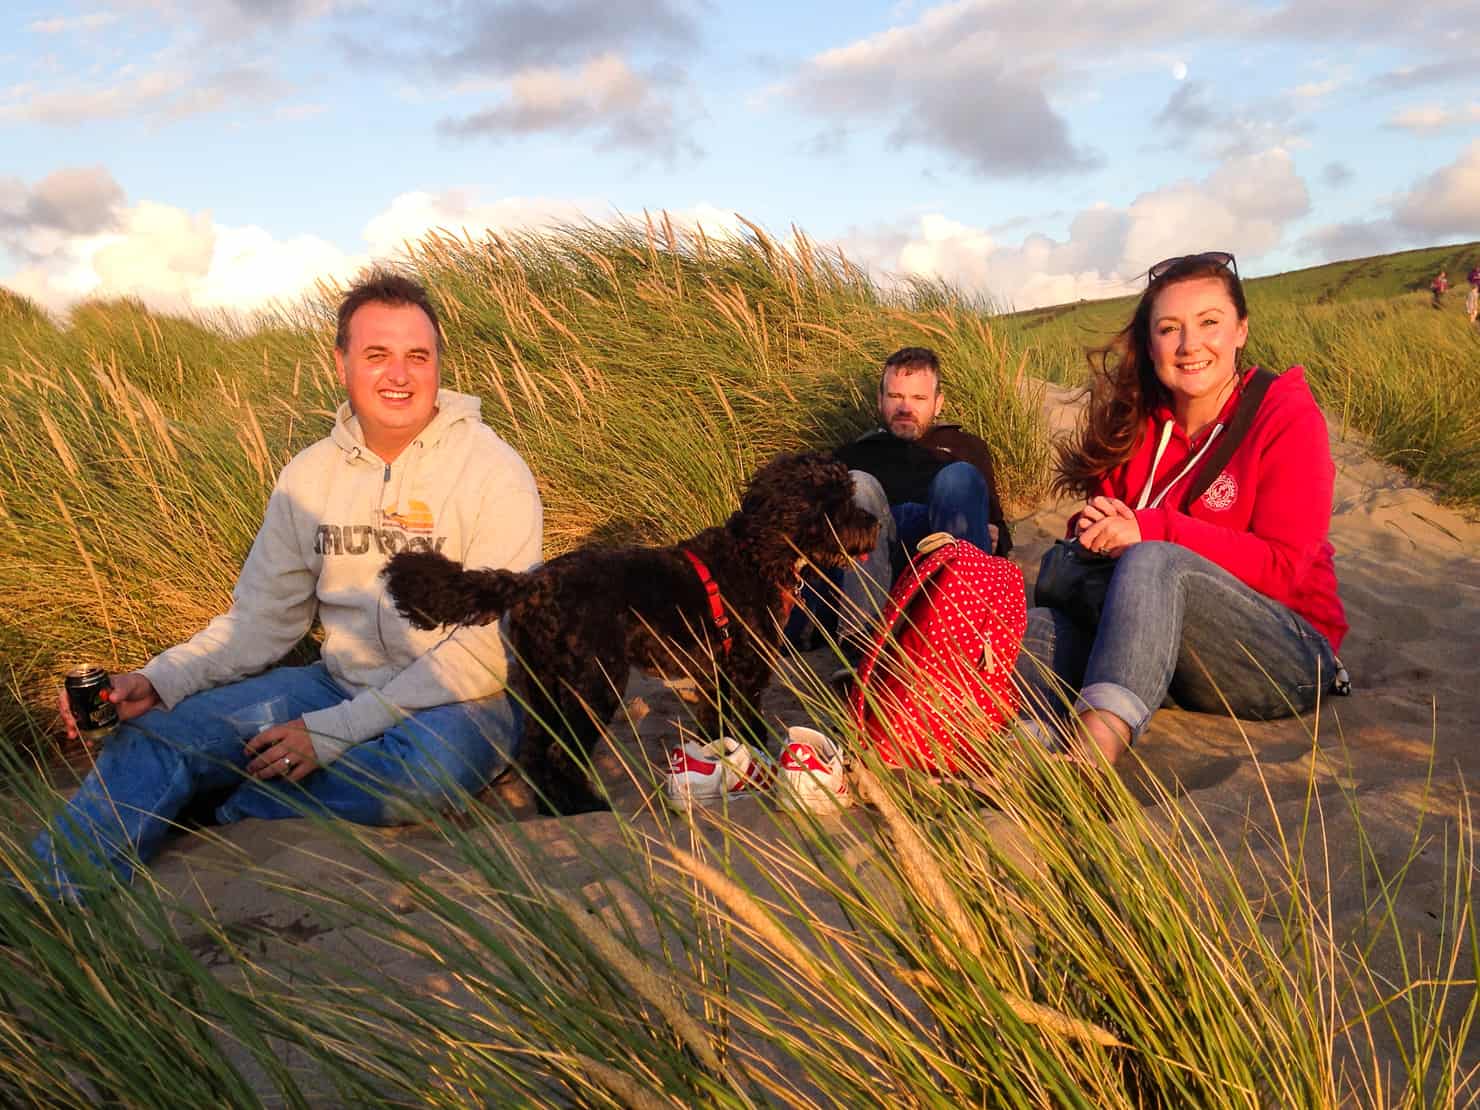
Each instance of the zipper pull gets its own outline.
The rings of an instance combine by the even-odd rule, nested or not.
[[[391,477],[391,467],[389,463],[384,464],[383,482],[389,482]]]

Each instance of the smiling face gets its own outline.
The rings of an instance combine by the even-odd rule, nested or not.
[[[1170,283],[1157,294],[1151,310],[1149,348],[1156,377],[1170,393],[1173,414],[1191,435],[1216,416],[1231,392],[1236,379],[1238,351],[1247,343],[1248,321],[1241,317],[1222,280],[1204,277]]]
[[[368,447],[386,462],[392,462],[436,415],[439,372],[436,331],[429,316],[418,306],[368,302],[355,311],[349,322],[346,351],[335,350],[335,365]]]
[[[907,365],[891,368],[884,374],[878,397],[880,417],[884,427],[901,439],[915,440],[924,435],[940,412],[943,402],[938,375],[927,368]]]

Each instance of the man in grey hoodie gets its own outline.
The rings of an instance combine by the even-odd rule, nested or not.
[[[514,450],[479,420],[479,399],[439,388],[443,337],[435,310],[420,284],[397,274],[375,272],[348,292],[339,309],[334,359],[347,396],[330,435],[302,451],[281,471],[227,611],[188,641],[157,655],[137,671],[111,676],[120,723],[74,798],[32,845],[59,893],[73,891],[65,857],[80,854],[127,877],[155,854],[181,810],[202,794],[226,795],[214,812],[218,822],[324,813],[375,826],[405,823],[433,808],[455,808],[506,764],[521,729],[521,712],[504,690],[508,656],[498,625],[421,633],[397,614],[378,577],[387,558],[399,549],[436,549],[469,566],[526,570],[541,557],[542,508],[532,474]],[[304,667],[275,666],[318,619],[323,631],[320,661]],[[62,697],[63,719],[71,736],[76,729]]]

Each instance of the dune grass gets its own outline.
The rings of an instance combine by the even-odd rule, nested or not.
[[[10,1100],[150,1106],[211,1094],[212,1105],[389,1105],[1314,1107],[1455,1105],[1480,1094],[1467,1054],[1477,1008],[1472,840],[1462,835],[1448,844],[1453,879],[1435,946],[1407,932],[1397,907],[1404,874],[1374,875],[1357,932],[1343,932],[1326,863],[1323,759],[1314,757],[1305,803],[1293,824],[1256,803],[1246,843],[1221,845],[1194,809],[1162,793],[1151,804],[1019,745],[999,744],[980,778],[952,789],[861,762],[853,783],[869,807],[839,818],[775,815],[765,797],[685,817],[651,805],[604,825],[565,823],[583,867],[572,881],[543,849],[541,831],[477,806],[460,822],[431,816],[415,842],[309,817],[292,838],[311,854],[349,861],[276,872],[223,846],[215,861],[316,929],[337,926],[339,942],[308,955],[269,933],[233,932],[187,891],[172,896],[144,876],[128,889],[72,860],[92,891],[87,909],[0,901],[0,925],[12,939],[0,1000],[0,1091]],[[802,681],[793,690],[819,727],[837,732],[841,707]],[[17,768],[27,803],[45,806],[45,792],[32,773]],[[1400,952],[1401,979],[1390,974],[1388,951]],[[0,841],[9,870],[21,847]]]
[[[1312,788],[1293,828],[1268,803],[1239,844],[1221,844],[1190,806],[1163,795],[1148,805],[1007,743],[976,790],[948,789],[865,765],[855,784],[871,805],[842,819],[769,818],[765,808],[683,818],[652,807],[616,818],[613,838],[589,840],[572,820],[584,877],[562,886],[538,832],[479,805],[458,822],[434,817],[414,840],[309,819],[294,833],[307,852],[326,840],[352,864],[301,868],[311,885],[218,846],[218,862],[343,938],[308,961],[291,945],[223,924],[199,897],[72,867],[94,889],[86,909],[0,898],[0,1102],[57,1105],[694,1105],[1437,1106],[1476,1096],[1467,1058],[1476,1012],[1473,838],[1468,810],[1443,825],[1452,873],[1437,947],[1419,943],[1396,908],[1404,874],[1372,871],[1368,909],[1356,934],[1339,932],[1326,870],[1318,738],[1312,737]],[[447,385],[482,395],[488,419],[532,462],[547,502],[549,554],[589,538],[668,539],[728,513],[744,475],[775,450],[832,443],[865,426],[878,363],[894,347],[923,342],[943,354],[953,415],[994,444],[1011,499],[1025,505],[1042,493],[1046,458],[1029,349],[968,302],[935,285],[890,298],[837,256],[764,236],[716,241],[655,224],[470,242],[432,236],[411,252],[448,318]],[[14,298],[0,299],[0,649],[6,658],[4,872],[25,877],[25,839],[57,800],[42,771],[57,673],[73,657],[127,667],[197,628],[224,604],[278,466],[322,432],[337,396],[324,298],[243,324],[174,320],[125,302],[88,306],[62,326]],[[823,686],[791,676],[795,696],[815,726],[838,733],[841,709]],[[1384,423],[1412,405],[1407,435],[1419,434],[1424,390],[1396,371]],[[1268,330],[1281,343],[1323,342],[1345,334],[1316,320],[1307,331]],[[622,756],[650,789],[639,752]],[[1353,384],[1349,407],[1374,402]]]
[[[1017,361],[974,307],[930,287],[913,296],[885,296],[841,257],[815,249],[800,235],[789,249],[756,230],[748,239],[713,240],[662,223],[646,227],[571,227],[545,235],[469,242],[434,236],[412,248],[411,264],[431,286],[448,330],[445,385],[481,396],[485,418],[531,463],[545,503],[547,556],[589,540],[671,541],[727,517],[748,474],[776,451],[830,447],[868,426],[878,365],[898,346],[930,344],[944,359],[953,417],[994,445],[1005,497],[1029,505],[1043,489],[1047,456],[1036,398]],[[0,558],[0,653],[9,665],[0,706],[0,732],[14,736],[32,711],[43,711],[69,659],[126,669],[192,633],[223,608],[264,508],[274,474],[296,451],[325,433],[340,394],[332,360],[332,288],[320,300],[233,326],[157,316],[128,301],[83,306],[65,327],[23,310],[0,336]]]

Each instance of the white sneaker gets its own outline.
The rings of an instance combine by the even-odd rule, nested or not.
[[[670,807],[684,811],[695,805],[715,805],[753,794],[770,786],[774,773],[769,763],[756,758],[748,746],[728,736],[704,744],[686,741],[671,750],[664,786],[665,797]]]
[[[852,805],[852,797],[845,777],[841,753],[837,745],[826,735],[813,729],[798,726],[788,729],[788,740],[779,761],[777,802],[778,808],[807,811],[818,814],[830,814]]]

